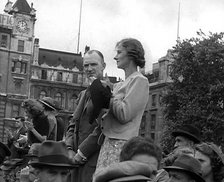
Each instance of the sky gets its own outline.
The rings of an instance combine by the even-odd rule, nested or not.
[[[168,49],[172,48],[176,43],[177,36],[178,8],[180,1],[180,10],[179,33],[180,39],[187,39],[196,36],[196,32],[200,29],[205,33],[211,32],[214,33],[224,31],[224,0],[82,0],[82,9],[80,39],[79,50],[83,53],[86,45],[93,49],[100,50],[104,55],[107,66],[105,72],[110,76],[114,76],[124,78],[124,71],[118,69],[114,60],[116,43],[122,39],[131,37],[140,40],[145,50],[146,68],[146,72],[152,70],[152,64],[158,61],[158,59],[166,55]],[[30,5],[33,1],[33,6],[36,10],[35,37],[40,39],[40,47],[50,49],[77,53],[80,4],[81,0],[26,0]],[[0,0],[0,13],[2,13],[5,5],[8,0]],[[14,3],[17,0],[10,0]]]

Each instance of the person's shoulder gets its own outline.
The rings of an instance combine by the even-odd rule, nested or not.
[[[146,82],[144,83],[149,84],[148,80],[143,74],[139,72],[135,72],[135,73],[131,75],[131,80],[137,82],[141,81],[142,82]]]

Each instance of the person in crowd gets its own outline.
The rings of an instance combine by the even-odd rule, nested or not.
[[[67,130],[66,137],[65,141],[71,158],[74,158],[76,152],[78,152],[78,147],[88,136],[94,129],[97,125],[96,119],[94,121],[92,115],[94,108],[93,104],[92,99],[90,92],[90,87],[80,93],[77,102],[77,106]],[[96,50],[90,50],[86,52],[83,58],[83,62],[84,72],[86,73],[87,77],[91,83],[93,79],[97,79],[101,81],[103,80],[103,72],[106,65],[104,61],[104,56],[100,51]],[[78,168],[74,169],[72,176],[72,180],[76,180],[78,182],[92,182],[92,176],[95,170],[98,156],[99,155],[100,145],[95,144],[94,149],[96,150],[89,156],[87,161]],[[84,161],[80,161],[81,164]]]
[[[31,161],[29,164],[35,169],[36,175],[38,179],[37,181],[40,182],[67,182],[67,179],[71,169],[75,167],[76,167],[69,158],[69,156],[67,148],[64,142],[62,141],[53,141],[48,140],[41,143],[41,144],[39,148],[38,155],[38,160],[34,161]]]
[[[169,174],[169,180],[166,182],[205,182],[201,175],[201,165],[199,161],[193,157],[185,154],[183,154],[179,156],[178,157],[171,166],[168,166],[164,168]]]
[[[29,151],[28,150],[28,154],[25,155],[25,159],[26,158],[28,162],[26,166],[25,167],[21,169],[20,174],[20,182],[34,182],[37,178],[35,170],[36,170],[36,169],[32,167],[29,163],[34,161],[38,161],[38,154],[41,143],[35,143],[31,145]]]
[[[125,81],[114,84],[113,88],[113,92],[107,112],[103,115],[99,123],[99,125],[94,131],[79,147],[80,155],[81,153],[83,159],[87,158],[95,149],[96,143],[101,143],[102,135],[106,137],[105,138],[101,147],[100,152],[97,163],[97,170],[102,169],[114,163],[119,162],[119,157],[121,149],[125,142],[131,138],[138,135],[142,116],[144,112],[149,96],[149,84],[147,78],[142,75],[138,70],[138,67],[143,68],[145,64],[144,54],[144,50],[141,42],[136,39],[131,38],[127,38],[120,41],[116,44],[116,54],[115,59],[117,63],[117,67],[124,70],[125,74]]]
[[[104,169],[99,171],[95,174],[94,179],[93,181],[98,182],[108,181],[114,179],[112,180],[119,181],[125,180],[130,181],[151,181],[155,176],[159,167],[162,155],[162,153],[161,149],[157,145],[153,143],[152,139],[148,137],[145,138],[140,136],[137,136],[130,139],[126,142],[122,148],[120,155],[120,162],[118,163],[112,164],[111,166],[107,167]],[[143,173],[141,172],[146,172],[147,170],[147,174]]]
[[[145,138],[140,136],[136,136],[128,140],[124,145],[120,153],[120,162],[127,161],[131,160],[141,162],[153,166],[156,172],[159,169],[162,156],[162,151],[158,145],[154,144],[152,139],[148,137]]]
[[[198,159],[201,164],[202,168],[202,175],[206,182],[221,182],[224,178],[224,156],[222,150],[218,146],[213,143],[203,143],[196,145],[196,147],[195,158]]]
[[[177,131],[172,132],[172,136],[175,137],[175,141],[174,148],[175,149],[179,147],[184,147],[186,146],[194,148],[194,145],[201,142],[201,138],[200,131],[199,129],[192,125],[186,125],[188,124],[184,125],[179,129],[175,130]]]
[[[118,163],[113,164],[95,173],[93,181],[100,182],[112,180],[112,179],[119,178],[119,180],[133,180],[135,181],[140,180],[142,181],[149,180],[151,181],[155,176],[159,167],[162,155],[162,151],[161,151],[160,147],[159,147],[153,143],[152,139],[148,137],[144,138],[140,136],[136,136],[128,140],[124,145],[121,150],[120,155],[120,162]],[[146,172],[147,170],[147,174],[141,173],[145,171]],[[141,175],[138,177],[134,176],[136,175]],[[134,166],[133,168],[131,167]]]
[[[93,182],[139,182],[151,182],[155,174],[154,173],[154,167],[148,164],[136,161],[130,160],[129,161],[125,161],[117,163],[112,164],[102,170],[98,171],[98,174],[94,177]]]
[[[57,132],[58,130],[57,121],[56,117],[58,113],[59,109],[60,110],[62,109],[60,108],[58,103],[53,98],[49,97],[45,97],[39,100],[39,102],[41,102],[43,104],[44,108],[44,113],[47,117],[49,122],[49,137],[56,141],[58,138],[57,139],[58,134]]]
[[[47,116],[44,113],[44,108],[42,104],[38,101],[35,99],[25,99],[22,105],[23,109],[24,107],[26,117],[27,119],[25,122],[25,123],[27,130],[27,141],[26,140],[22,141],[20,138],[20,142],[28,142],[31,146],[34,143],[40,143],[47,139],[51,140],[49,133],[49,124]]]
[[[1,142],[0,143],[0,166],[2,164],[6,157],[11,155],[11,152],[7,146]]]
[[[25,118],[21,116],[20,116],[13,118],[15,125],[14,124],[15,129],[14,132],[12,128],[6,128],[5,131],[8,138],[7,139],[7,145],[9,148],[11,152],[11,154],[10,158],[23,158],[26,153],[27,155],[28,149],[29,151],[29,147],[27,143],[28,142],[21,142],[20,144],[20,140],[23,140],[23,137],[27,138],[26,137],[27,130],[25,126]]]
[[[195,144],[197,144],[201,142],[201,137],[199,129],[192,125],[184,124],[181,128],[176,130],[172,132],[172,136],[175,137],[174,149],[169,155],[164,158],[162,162],[164,166],[171,165],[178,156],[183,153],[194,156],[193,155],[194,153]]]

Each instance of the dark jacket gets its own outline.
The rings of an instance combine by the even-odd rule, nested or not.
[[[90,123],[90,117],[92,113],[93,107],[92,101],[91,101],[89,93],[85,90],[80,93],[78,100],[78,104],[75,111],[72,119],[68,127],[66,134],[66,140],[65,140],[67,147],[71,147],[76,153],[79,145],[87,138],[90,133],[92,133],[97,124],[95,121],[91,124]],[[82,166],[80,166],[76,171],[75,169],[73,173],[77,178],[73,181],[80,182],[91,182],[92,180],[92,176],[95,171],[95,169],[99,152],[100,148],[100,145],[95,145],[93,154],[90,156],[88,156],[88,160],[86,164]]]

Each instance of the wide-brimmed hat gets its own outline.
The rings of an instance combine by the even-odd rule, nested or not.
[[[45,105],[46,106],[53,110],[62,110],[62,108],[60,107],[58,102],[52,98],[50,97],[45,97],[39,100],[39,101]]]
[[[176,137],[179,136],[183,136],[195,142],[196,143],[200,143],[201,141],[201,137],[200,130],[197,128],[191,125],[182,125],[184,126],[180,126],[182,127],[176,130],[177,131],[172,132],[172,136]]]
[[[142,175],[136,175],[132,176],[128,176],[115,179],[108,181],[109,182],[123,182],[128,181],[126,182],[133,181],[140,181],[141,179],[142,182],[145,181],[152,181],[152,179]]]
[[[61,167],[72,168],[76,167],[69,158],[68,151],[66,146],[64,142],[60,141],[53,141],[47,140],[40,145],[38,153],[38,161],[33,161],[29,163],[31,166],[36,167],[50,166],[55,167]]]
[[[185,154],[182,154],[175,160],[172,166],[164,167],[165,170],[169,172],[170,171],[180,171],[184,172],[188,174],[198,182],[205,182],[205,181],[202,177],[201,165],[199,161],[193,157]]]
[[[29,158],[30,157],[38,157],[39,147],[40,149],[41,143],[33,143],[30,147],[30,148],[28,152],[29,153],[24,156],[27,157]]]
[[[93,182],[114,182],[123,181],[134,180],[141,179],[145,180],[149,180],[153,173],[154,174],[156,172],[154,168],[147,164],[141,162],[133,161],[125,161],[117,163],[116,163],[99,171],[96,172],[93,179],[94,179]]]
[[[0,143],[0,156],[3,158],[7,157],[5,156],[10,156],[11,154],[11,152],[7,146],[1,142]]]
[[[133,175],[135,176],[130,176],[118,178],[113,180],[107,181],[110,182],[127,182],[134,181],[132,182],[139,181],[143,181],[141,182],[146,181],[152,181],[152,179],[142,175]]]

